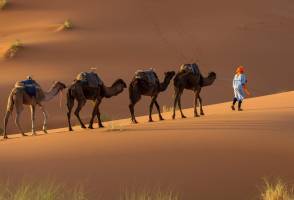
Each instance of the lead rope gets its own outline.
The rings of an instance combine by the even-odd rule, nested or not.
[[[62,107],[63,93],[63,92],[64,91],[60,91],[59,96],[59,105],[61,109]]]

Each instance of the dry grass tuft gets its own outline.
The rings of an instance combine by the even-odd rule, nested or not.
[[[68,19],[64,21],[63,24],[60,25],[57,30],[58,31],[70,30],[73,29],[73,22],[72,24],[71,20]]]
[[[11,44],[11,45],[6,51],[4,54],[4,58],[9,58],[7,59],[15,57],[17,53],[18,53],[21,48],[23,48],[23,44],[18,40],[15,41],[15,42]]]
[[[283,180],[278,180],[274,183],[269,183],[269,181],[265,180],[265,185],[263,191],[261,195],[261,200],[294,200],[294,192],[293,187],[291,187],[282,181]]]
[[[140,191],[130,191],[132,192],[126,191],[121,195],[120,200],[179,200],[179,195],[175,193],[172,191],[163,191],[159,190],[155,191],[149,191],[144,190]]]
[[[13,186],[7,183],[6,184],[2,184],[0,188],[0,200],[63,200],[67,199],[76,200],[88,200],[82,187],[77,187],[73,189],[68,188],[63,185],[58,184],[54,182],[40,183],[35,183],[33,184],[24,182],[22,183],[17,185],[13,185]]]
[[[162,112],[165,112],[163,113],[168,112],[173,112],[173,106],[168,106],[164,105],[162,108]],[[178,110],[177,106],[176,109],[177,110]]]
[[[8,4],[8,0],[0,0],[0,10],[3,10],[7,5]]]
[[[126,129],[122,129],[124,128],[120,125],[121,124],[115,123],[111,121],[110,123],[109,121],[109,128],[108,126],[107,131],[111,131],[109,132],[116,131],[120,131],[118,132],[123,131]]]

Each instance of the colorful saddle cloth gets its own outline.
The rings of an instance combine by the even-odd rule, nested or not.
[[[26,92],[29,96],[36,97],[37,91],[37,85],[35,81],[33,80],[27,79],[29,80],[25,80],[21,81],[21,84],[23,84],[23,88],[24,86]]]

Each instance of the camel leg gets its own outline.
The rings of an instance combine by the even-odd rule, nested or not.
[[[129,108],[131,115],[131,119],[132,123],[138,123],[135,117],[134,108],[136,103],[140,100],[141,96],[138,92],[139,91],[133,91],[131,97],[130,95],[130,99],[131,103],[129,104]]]
[[[31,115],[32,129],[32,135],[36,135],[35,126],[35,105],[32,105],[30,106],[31,110]]]
[[[197,91],[195,91],[194,104],[194,117],[199,117],[198,113],[197,112],[197,107],[199,95],[199,92]]]
[[[186,118],[187,117],[183,114],[181,106],[181,93],[178,98],[178,105],[181,115],[182,118]]]
[[[20,124],[20,116],[23,110],[24,109],[17,109],[16,114],[15,123],[17,126],[22,135],[23,136],[27,136],[24,132]]]
[[[47,134],[48,133],[47,130],[47,121],[48,117],[45,107],[42,105],[40,105],[43,115],[44,119],[43,124],[43,132]]]
[[[93,109],[91,118],[89,124],[88,128],[91,129],[93,129],[93,125],[94,119],[96,115],[97,111],[97,100],[93,102],[96,104],[94,104],[94,108]]]
[[[79,114],[82,108],[86,103],[86,100],[84,99],[79,99],[78,101],[78,105],[74,113],[75,113],[76,117],[77,117],[79,122],[81,126],[81,128],[84,128],[85,130],[86,127],[82,121]]]
[[[177,104],[179,97],[179,91],[175,89],[175,92],[174,97],[175,95],[174,99],[173,112],[172,119],[175,119],[176,111]]]
[[[100,98],[98,101],[98,98],[95,102],[95,104],[92,112],[92,116],[90,121],[89,126],[88,128],[93,129],[93,125],[95,117],[96,115],[98,119],[98,123],[99,127],[105,127],[102,124],[100,117],[100,115],[99,106],[101,102]]]
[[[200,115],[205,115],[203,110],[202,103],[202,98],[201,98],[199,93],[198,97],[200,105]]]
[[[12,111],[13,110],[7,110],[5,114],[4,123],[4,132],[3,137],[4,139],[8,139],[7,132],[7,126],[10,115]]]
[[[67,106],[68,110],[67,115],[68,123],[69,131],[73,131],[71,123],[71,114],[74,104],[74,98],[70,97],[68,93],[67,100]]]
[[[156,98],[157,97],[152,97],[152,98],[149,108],[149,122],[153,122],[152,115],[153,106],[155,102]]]
[[[156,99],[155,101],[155,105],[158,111],[159,116],[159,120],[164,120],[164,119],[161,114],[160,109],[160,107]]]
[[[104,127],[101,120],[101,116],[99,106],[100,102],[101,103],[100,101],[97,107],[97,113],[96,111],[97,115],[99,128],[103,128]]]

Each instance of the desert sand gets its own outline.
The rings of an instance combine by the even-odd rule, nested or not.
[[[61,0],[10,0],[8,7],[0,12],[0,56],[17,38],[25,45],[15,58],[8,60],[0,59],[0,116],[3,116],[9,91],[16,81],[24,79],[30,73],[47,90],[53,81],[58,79],[69,85],[77,74],[94,66],[106,85],[110,85],[116,79],[120,77],[129,83],[136,69],[154,67],[162,80],[164,71],[171,70],[178,70],[180,64],[198,61],[204,76],[210,71],[216,71],[218,78],[214,85],[202,91],[205,105],[232,100],[231,81],[236,66],[240,64],[246,66],[249,82],[249,87],[253,95],[257,96],[293,90],[294,81],[291,75],[294,71],[292,66],[294,46],[294,2],[287,0],[261,0],[257,1],[225,0],[221,1],[207,0],[162,1],[128,0],[120,2],[113,0],[91,0],[83,1]],[[126,90],[122,95],[103,102],[101,112],[115,119],[128,117],[128,95]],[[60,110],[57,99],[48,104],[50,128],[62,127],[66,126],[65,105]],[[171,105],[171,97],[174,89],[170,86],[168,91],[160,95],[159,99],[160,105]],[[149,98],[143,98],[135,110],[138,115],[146,114]],[[56,32],[57,28],[67,19],[71,19],[74,26],[73,30]],[[191,107],[193,95],[189,92],[183,97],[183,103],[186,108]],[[29,131],[29,115],[26,111],[23,118],[23,126]],[[91,108],[90,103],[83,113],[83,118],[88,119],[88,113]],[[10,123],[9,132],[16,132],[14,124]]]
[[[126,188],[152,188],[156,187],[171,188],[180,194],[181,198],[186,200],[207,199],[245,200],[258,198],[264,178],[280,177],[290,183],[294,183],[294,149],[293,145],[294,139],[293,131],[294,127],[294,91],[279,94],[247,99],[244,104],[245,112],[230,111],[230,102],[207,106],[204,109],[206,116],[198,118],[192,117],[192,108],[184,111],[188,118],[171,120],[171,113],[164,113],[165,121],[151,123],[147,123],[147,116],[138,117],[139,125],[130,125],[130,119],[126,119],[109,122],[104,129],[85,130],[75,127],[75,132],[67,132],[66,128],[52,130],[46,135],[23,137],[14,134],[11,139],[0,142],[0,179],[5,181],[8,177],[11,181],[52,179],[62,182],[73,184],[82,184],[91,197],[96,200],[98,195],[104,199],[118,199],[119,193]],[[156,114],[153,119],[157,119]]]

